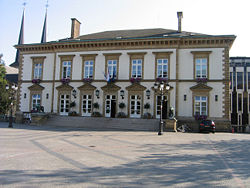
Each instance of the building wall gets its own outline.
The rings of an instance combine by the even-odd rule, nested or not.
[[[177,62],[176,53],[176,49],[153,49],[131,50],[117,50],[95,51],[50,53],[38,54],[24,54],[23,65],[23,69],[21,93],[21,111],[30,111],[30,90],[27,88],[33,85],[30,83],[32,76],[32,57],[37,56],[47,56],[44,60],[43,75],[43,81],[39,84],[44,88],[42,92],[42,104],[45,108],[45,112],[51,112],[58,113],[58,90],[55,88],[61,85],[60,76],[61,55],[74,55],[73,61],[72,81],[68,84],[78,91],[76,100],[71,94],[71,101],[76,101],[76,106],[72,109],[79,113],[80,97],[80,92],[77,88],[83,85],[82,78],[82,57],[79,55],[88,54],[98,54],[95,59],[95,80],[100,80],[97,82],[92,82],[92,85],[96,87],[96,89],[100,90],[100,96],[99,100],[94,94],[93,102],[98,102],[101,107],[97,110],[101,113],[103,113],[103,92],[101,88],[107,84],[104,79],[105,65],[105,57],[102,53],[121,53],[119,60],[119,76],[118,80],[115,84],[125,91],[124,99],[121,98],[119,90],[118,93],[117,106],[120,102],[124,102],[127,106],[122,111],[128,113],[128,92],[125,88],[132,84],[128,81],[130,77],[129,72],[130,56],[126,53],[133,52],[148,52],[144,57],[144,80],[140,84],[146,88],[143,94],[143,104],[150,103],[151,107],[147,112],[150,112],[151,114],[155,114],[154,101],[155,95],[152,89],[155,79],[155,56],[152,52],[172,52],[170,56],[170,62],[169,83],[173,88],[170,92],[169,106],[176,108],[178,105],[178,116],[183,117],[193,117],[193,101],[191,87],[197,85],[196,80],[194,80],[194,59],[192,51],[211,51],[209,58],[209,81],[207,85],[213,88],[209,94],[209,114],[211,118],[223,118],[223,86],[222,82],[223,74],[223,48],[205,48],[179,49],[178,60],[179,68],[178,99],[176,100],[175,98],[177,94],[176,89],[176,66]],[[54,90],[53,88],[54,60],[55,62],[55,81]],[[145,92],[148,88],[150,91],[150,99],[147,98]],[[218,95],[218,101],[214,101],[215,95]],[[184,100],[184,95],[188,96],[185,102]],[[24,100],[24,93],[26,93],[26,97]],[[121,111],[118,107],[117,112]],[[47,94],[50,96],[46,99]],[[212,80],[218,80],[215,82]]]

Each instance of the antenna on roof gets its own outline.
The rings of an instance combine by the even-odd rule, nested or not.
[[[23,7],[24,10],[26,5],[26,3],[27,5],[26,0],[24,0]]]

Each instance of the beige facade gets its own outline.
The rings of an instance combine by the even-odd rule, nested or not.
[[[225,75],[229,74],[228,65],[228,52],[236,36],[214,36],[208,35],[195,37],[189,33],[180,33],[171,38],[169,35],[162,35],[156,38],[144,37],[138,38],[117,38],[103,41],[98,39],[93,41],[81,40],[76,40],[32,45],[23,45],[17,46],[23,58],[20,68],[19,82],[20,86],[19,110],[24,111],[31,111],[31,99],[36,90],[31,89],[34,85],[38,85],[43,89],[38,92],[41,97],[41,105],[44,106],[45,112],[66,115],[73,110],[81,116],[90,116],[94,111],[99,112],[101,116],[108,117],[116,117],[122,111],[127,117],[136,118],[142,118],[145,113],[150,113],[153,118],[159,118],[159,92],[154,90],[153,87],[158,78],[163,78],[168,82],[171,87],[168,93],[164,93],[164,98],[167,117],[169,112],[170,107],[173,107],[177,119],[194,119],[196,115],[200,113],[207,116],[211,119],[229,121],[229,110],[226,109],[228,105],[228,89],[229,79]],[[32,83],[34,71],[34,60],[42,61],[42,74],[40,83]],[[108,74],[110,70],[114,70],[116,78],[115,82],[108,82],[104,76]],[[69,80],[63,84],[61,79],[63,74],[68,75]],[[125,103],[125,108],[119,109],[119,103]],[[150,108],[145,110],[144,106],[146,103],[150,103]],[[94,103],[99,103],[99,109],[94,109]],[[131,78],[138,79],[138,83],[132,83]],[[146,90],[150,90],[150,96],[146,95]],[[74,101],[76,105],[72,107],[69,105]],[[124,96],[121,96],[121,91],[124,91]],[[76,91],[75,97],[72,91]]]

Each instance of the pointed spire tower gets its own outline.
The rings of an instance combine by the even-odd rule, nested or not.
[[[24,5],[22,18],[20,32],[19,34],[18,45],[24,44],[24,19],[25,7],[26,3],[22,4]],[[19,49],[17,49],[16,54],[15,63],[14,61],[11,65],[10,63],[10,66],[15,68],[19,68]]]
[[[41,41],[41,43],[46,43],[47,41],[47,35],[46,37],[47,29],[47,14],[48,4],[48,0],[47,0],[46,9],[45,17],[44,22],[42,34]]]

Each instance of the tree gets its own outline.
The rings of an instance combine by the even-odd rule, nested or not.
[[[2,60],[3,54],[0,54],[0,65],[5,65],[5,63],[3,59]]]
[[[7,90],[6,92],[6,86],[8,83],[6,79],[5,80],[5,75],[6,71],[3,65],[1,63],[0,68],[0,114],[5,114],[7,111],[10,105],[11,101],[9,98],[9,94]]]

